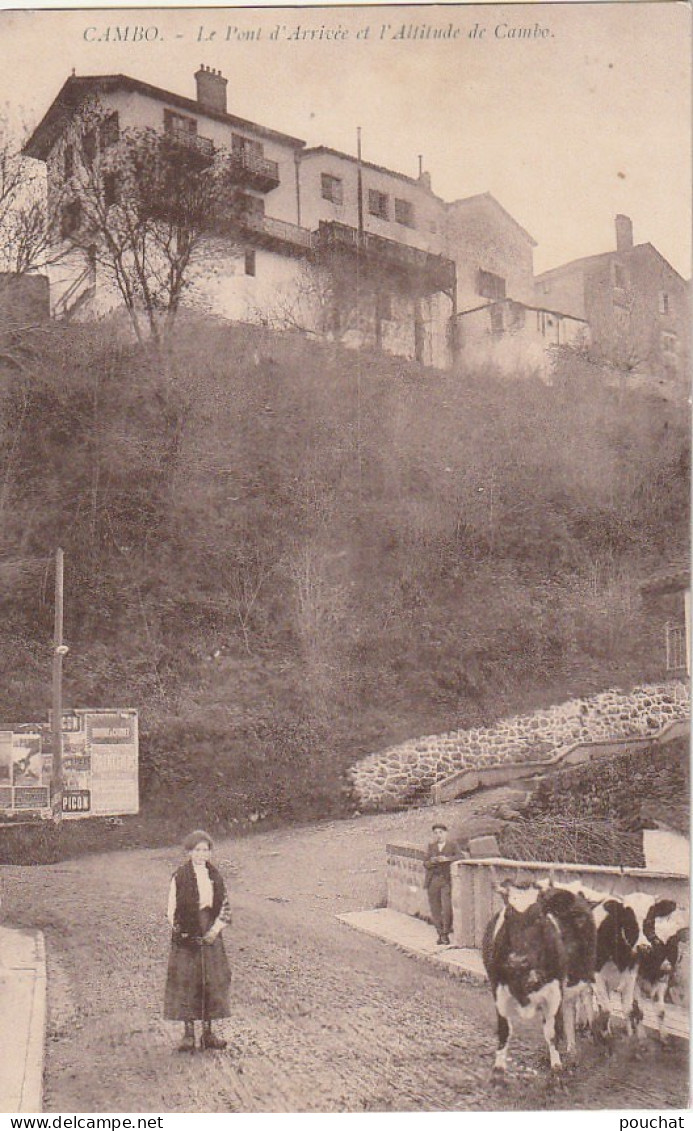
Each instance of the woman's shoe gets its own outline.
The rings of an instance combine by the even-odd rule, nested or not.
[[[226,1040],[217,1036],[210,1030],[202,1033],[200,1040],[200,1045],[201,1049],[216,1050],[222,1050],[226,1048],[227,1044]]]

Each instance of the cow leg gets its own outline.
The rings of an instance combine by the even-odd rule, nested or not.
[[[543,1018],[543,1033],[548,1047],[551,1069],[555,1071],[560,1071],[562,1067],[560,1056],[556,1044],[556,1019],[561,1007],[561,985],[557,982],[553,982],[549,988],[549,993],[546,1001],[542,1008]]]
[[[510,1040],[512,1033],[512,1029],[508,1019],[497,1008],[497,1020],[498,1046],[495,1058],[493,1073],[505,1074],[507,1067],[507,1057]]]
[[[597,1017],[593,1019],[593,1031],[596,1039],[605,1039],[607,1032],[611,1034],[611,1006],[607,986],[600,972],[595,975],[593,994],[597,1007]]]
[[[594,1033],[594,1027],[593,984],[583,983],[579,987],[579,991],[575,1000],[575,1026],[577,1031],[581,1032]]]
[[[658,1024],[658,1034],[659,1040],[663,1045],[666,1041],[666,1021],[665,998],[667,987],[666,983],[658,983],[654,997],[654,1001],[657,1010]]]
[[[630,1038],[635,1032],[640,1037],[644,1036],[644,1028],[641,1024],[643,1015],[635,998],[637,975],[637,966],[624,975],[624,981],[622,991],[622,1001],[626,1022],[627,1033]]]
[[[577,1007],[579,1000],[579,991],[573,991],[564,994],[563,1003],[563,1014],[566,1043],[566,1055],[569,1057],[576,1057],[576,1019]]]
[[[581,997],[581,1002],[584,1013],[584,1022],[588,1033],[593,1030],[594,1022],[594,1008],[593,985],[587,984]]]

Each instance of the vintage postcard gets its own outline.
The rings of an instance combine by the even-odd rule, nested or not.
[[[547,1110],[621,1126],[680,1126],[689,1100],[688,922],[690,667],[691,7],[685,3],[597,2],[0,10],[0,1049],[0,1112],[129,1114],[135,1128],[224,1113],[463,1113],[465,1120]]]

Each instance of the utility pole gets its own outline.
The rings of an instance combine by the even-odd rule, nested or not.
[[[361,136],[361,126],[357,127],[357,182],[358,204],[358,238],[360,243],[363,237],[364,227],[363,204],[362,165]]]
[[[68,650],[63,641],[63,550],[59,547],[56,551],[55,570],[55,606],[52,692],[52,745],[53,749],[51,802],[54,820],[58,822],[62,821],[63,789],[62,731],[62,661]]]
[[[362,169],[361,127],[357,128],[357,159],[358,227],[356,247],[356,330],[359,335],[361,330],[360,321],[361,317],[360,310],[360,258],[364,235],[363,194]],[[361,350],[359,349],[356,356],[357,399],[356,412],[356,427],[358,489],[360,496],[362,488],[361,416]],[[378,316],[376,311],[376,320]]]

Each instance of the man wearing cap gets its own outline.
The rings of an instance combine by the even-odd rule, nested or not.
[[[448,836],[448,827],[442,823],[435,823],[432,828],[436,838],[428,847],[424,861],[425,877],[424,887],[427,892],[433,922],[438,932],[437,945],[450,945],[450,932],[452,928],[451,873],[451,863],[460,856],[457,846]]]

